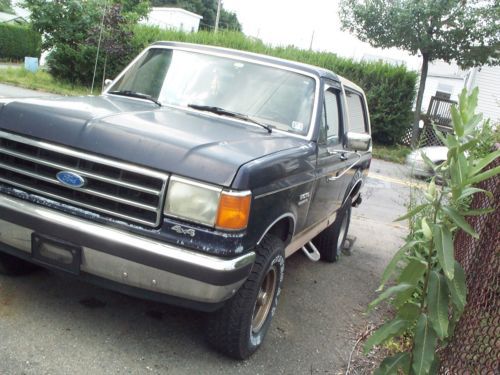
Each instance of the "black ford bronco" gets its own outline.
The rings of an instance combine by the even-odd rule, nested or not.
[[[209,312],[206,337],[219,351],[236,358],[247,358],[260,346],[274,315],[283,281],[286,257],[300,249],[312,260],[336,261],[350,225],[351,207],[361,203],[360,190],[371,161],[370,121],[363,89],[325,69],[284,60],[234,50],[180,43],[158,42],[145,50],[97,96],[44,99],[4,100],[0,103],[0,272],[8,275],[26,272],[37,266],[60,271],[120,292]]]

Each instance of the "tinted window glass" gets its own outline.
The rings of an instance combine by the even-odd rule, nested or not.
[[[366,124],[363,103],[361,96],[352,92],[346,91],[346,96],[348,109],[349,125],[349,131],[360,133],[366,133]]]

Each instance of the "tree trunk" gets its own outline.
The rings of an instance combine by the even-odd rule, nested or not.
[[[413,125],[412,134],[411,144],[414,149],[418,145],[419,132],[419,126],[420,116],[425,86],[428,71],[429,55],[423,52],[422,57],[423,58],[421,71],[419,89],[417,95],[417,99],[415,109],[415,113]]]

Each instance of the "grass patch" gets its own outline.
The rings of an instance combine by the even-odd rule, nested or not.
[[[373,152],[373,157],[375,158],[384,160],[401,164],[405,163],[406,156],[412,151],[410,147],[401,145],[397,145],[389,146],[374,144],[372,152]]]
[[[25,88],[64,95],[87,95],[90,93],[90,89],[83,86],[73,85],[69,83],[60,81],[56,79],[47,72],[40,70],[35,73],[30,72],[23,68],[14,68],[10,67],[8,68],[0,68],[0,82],[2,83],[9,84]]]

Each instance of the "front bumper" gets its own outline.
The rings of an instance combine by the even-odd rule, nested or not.
[[[146,298],[152,293],[171,296],[175,299],[210,305],[219,304],[232,296],[249,276],[256,254],[252,252],[230,259],[198,253],[181,247],[159,242],[118,229],[99,224],[5,195],[0,194],[0,251],[36,262],[31,256],[32,250],[32,239],[34,234],[48,236],[81,247],[81,262],[79,274],[84,278],[91,275],[102,281],[109,281],[111,285],[126,286],[137,292],[129,294],[138,295],[137,290],[143,290]]]

